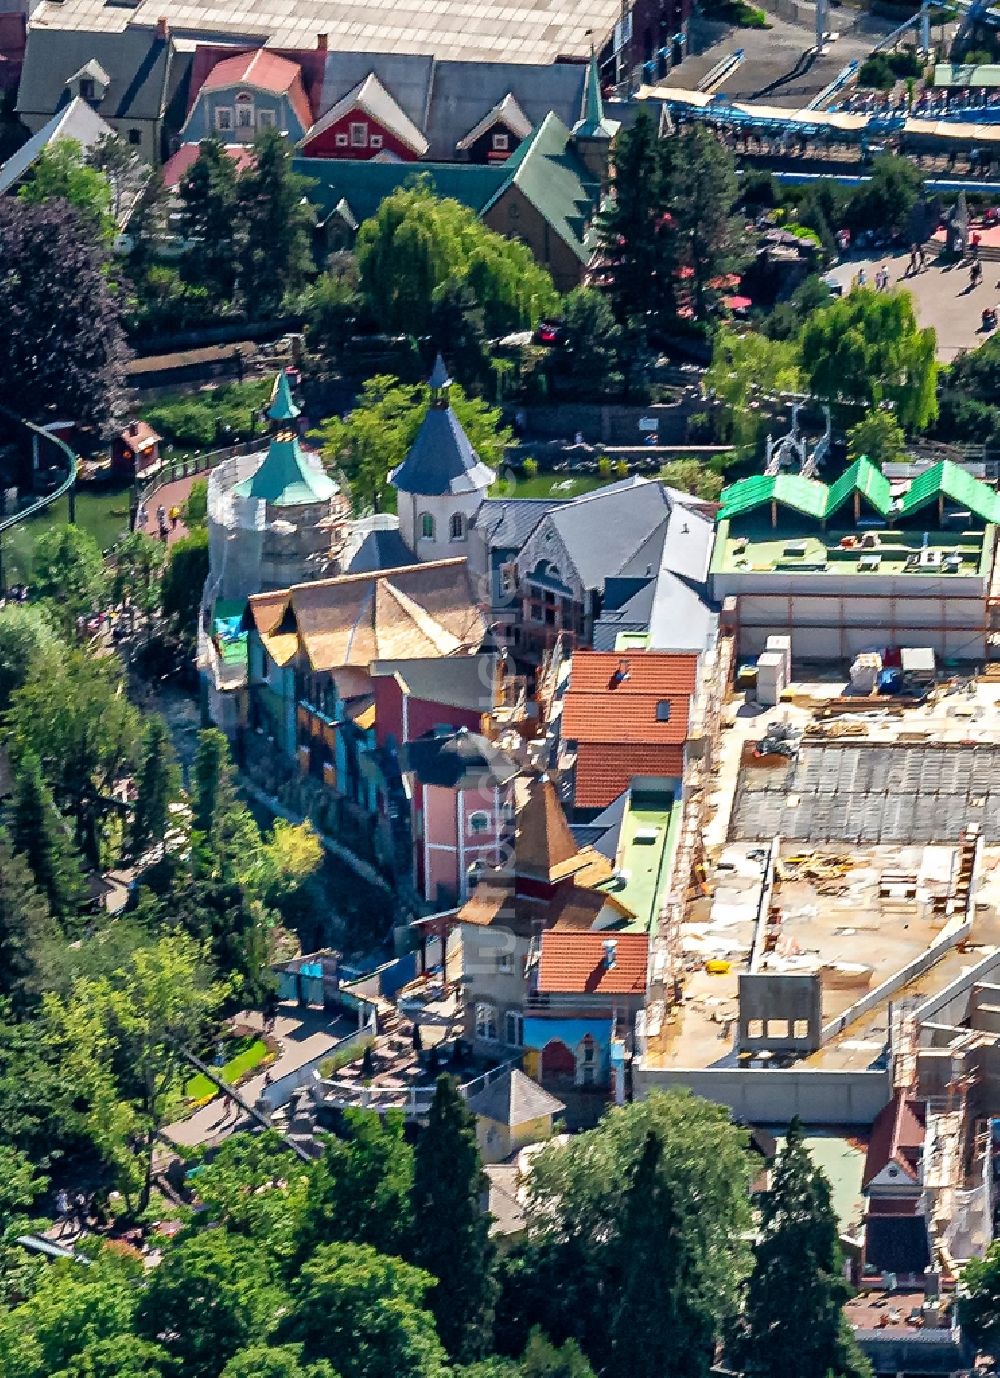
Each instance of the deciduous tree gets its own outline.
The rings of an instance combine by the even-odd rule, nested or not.
[[[426,1126],[416,1144],[412,1200],[414,1227],[413,1256],[416,1262],[438,1280],[430,1301],[441,1339],[453,1360],[467,1363],[484,1356],[490,1346],[496,1289],[493,1271],[493,1248],[489,1236],[489,1221],[480,1206],[483,1180],[482,1167],[476,1142],[475,1121],[452,1078],[442,1074],[437,1083]]]
[[[405,1138],[402,1114],[388,1111],[384,1116],[368,1111],[348,1111],[345,1115],[345,1136],[330,1140],[311,1182],[302,1236],[303,1248],[312,1251],[319,1243],[348,1242],[368,1244],[388,1255],[406,1256],[411,1240],[412,1221],[413,1151]]]
[[[39,597],[46,600],[51,616],[59,622],[65,632],[71,631],[77,618],[89,616],[99,610],[108,590],[108,581],[101,550],[94,538],[79,526],[66,524],[54,527],[42,533],[37,539],[34,556],[34,588]]]
[[[57,649],[58,641],[48,609],[35,605],[9,603],[0,610],[0,712],[8,707],[12,693],[24,683],[30,672],[32,665],[46,653]]]
[[[36,885],[35,878],[26,858],[14,851],[7,830],[0,828],[0,996],[9,999],[11,1008],[16,1015],[24,1015],[40,999],[39,958],[43,944],[55,939],[57,932],[46,902]]]
[[[752,332],[741,334],[721,328],[715,336],[712,363],[704,378],[705,389],[716,398],[724,409],[717,422],[722,437],[740,445],[753,445],[762,424],[759,403],[764,395],[798,390],[802,382],[800,350],[795,342],[781,340],[772,340]]]
[[[935,330],[918,327],[910,294],[904,291],[878,292],[871,289],[857,289],[812,314],[804,325],[801,340],[803,365],[812,390],[817,396],[832,400],[843,397],[871,407],[890,400],[900,423],[909,432],[925,430],[937,415],[936,381],[937,375]]]
[[[58,199],[64,200],[76,210],[93,235],[106,241],[113,240],[117,227],[113,212],[114,199],[109,179],[102,170],[88,163],[80,143],[72,138],[59,138],[42,150],[18,191],[18,197],[29,204],[38,205]]]
[[[120,300],[108,277],[108,248],[97,242],[77,211],[61,199],[36,205],[15,197],[0,200],[0,317],[5,323],[5,342],[0,373],[0,403],[24,418],[43,423],[56,415],[105,430],[124,405],[125,365],[128,355],[120,317]]]
[[[171,545],[162,583],[162,613],[182,637],[193,639],[196,632],[198,615],[204,586],[209,570],[208,537],[207,528],[199,528]]]
[[[881,407],[869,412],[847,431],[848,458],[852,461],[864,456],[877,466],[904,460],[907,454],[905,434],[892,412]]]

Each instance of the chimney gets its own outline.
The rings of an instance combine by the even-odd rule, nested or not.
[[[316,37],[316,45],[317,51],[324,52],[328,51],[329,41],[329,37],[327,33],[318,33]]]
[[[138,436],[139,432],[139,423],[136,419],[129,424],[129,434],[132,436]]]
[[[602,945],[603,949],[605,969],[610,970],[614,969],[616,965],[617,941],[613,939],[603,940]]]
[[[166,40],[169,36],[169,25],[167,17],[162,16],[157,19],[156,28],[156,38],[162,40]]]

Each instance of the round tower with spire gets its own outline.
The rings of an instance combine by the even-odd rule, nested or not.
[[[465,553],[469,527],[497,475],[480,460],[449,401],[451,381],[442,358],[439,354],[429,379],[431,403],[404,461],[390,475],[390,481],[396,489],[400,536],[421,562]]]

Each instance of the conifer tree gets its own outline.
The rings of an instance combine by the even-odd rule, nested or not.
[[[132,857],[137,859],[152,846],[158,846],[164,842],[170,819],[169,809],[179,792],[179,774],[166,725],[161,716],[153,715],[149,720],[144,733],[141,762],[137,775],[137,796],[130,832],[130,850]]]
[[[10,837],[14,850],[24,856],[53,916],[65,927],[71,927],[78,916],[85,894],[85,884],[80,856],[70,837],[66,824],[55,805],[52,794],[43,778],[38,758],[30,751],[21,755],[9,820]]]
[[[483,1357],[490,1344],[495,1296],[492,1245],[489,1238],[489,1219],[480,1206],[482,1170],[475,1134],[475,1122],[453,1079],[443,1074],[438,1080],[426,1128],[422,1132],[415,1151],[413,1198],[414,1226],[414,1261],[439,1280],[429,1299],[443,1344],[455,1362],[467,1364]]]
[[[16,853],[6,830],[0,827],[0,996],[7,997],[15,1014],[24,1014],[33,1003],[33,997],[39,995],[38,960],[41,944],[55,936],[55,928],[45,900],[36,887],[33,874],[25,857]]]
[[[705,1306],[704,1279],[698,1275],[693,1224],[684,1220],[667,1176],[661,1169],[663,1142],[655,1129],[649,1129],[626,1198],[620,1241],[621,1259],[620,1300],[613,1321],[612,1341],[615,1371],[636,1378],[663,1378],[667,1375],[707,1375],[714,1356],[716,1328],[711,1303]]]
[[[858,1349],[843,1316],[842,1308],[851,1290],[845,1278],[828,1180],[812,1162],[797,1118],[790,1125],[785,1145],[775,1164],[771,1187],[762,1202],[760,1235],[749,1285],[744,1343],[745,1372],[765,1378],[819,1378],[870,1375],[870,1368]]]

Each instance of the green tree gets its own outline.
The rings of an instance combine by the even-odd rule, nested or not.
[[[306,1361],[327,1360],[342,1378],[447,1378],[446,1358],[424,1299],[434,1281],[428,1274],[400,1260],[380,1254],[370,1246],[344,1243],[321,1246],[305,1264],[292,1285],[293,1307],[278,1338],[301,1344]]]
[[[178,633],[188,638],[195,637],[198,615],[204,586],[209,570],[208,539],[207,528],[200,528],[171,544],[162,583],[162,613]]]
[[[880,467],[885,464],[905,460],[907,452],[904,432],[892,412],[880,408],[871,411],[847,431],[848,459],[853,461],[864,455],[874,464]]]
[[[9,840],[14,850],[23,857],[52,915],[70,932],[74,929],[87,890],[79,854],[71,839],[66,823],[56,807],[52,793],[45,783],[38,758],[33,752],[25,751],[18,762],[14,793],[8,816]]]
[[[130,237],[135,240],[135,218],[136,202],[144,192],[147,182],[155,178],[137,150],[114,132],[108,132],[87,150],[86,165],[104,177],[108,185],[111,199],[110,212],[113,224],[116,228],[127,220]]]
[[[162,852],[170,822],[170,808],[180,795],[180,776],[166,724],[158,713],[148,719],[144,735],[141,760],[136,779],[137,793],[129,836],[129,849],[133,858],[139,858],[152,847]]]
[[[388,473],[403,461],[427,411],[430,399],[427,386],[410,387],[391,375],[377,375],[366,380],[353,410],[343,419],[332,415],[317,432],[324,459],[347,477],[358,510],[383,510],[394,496],[388,485]],[[501,412],[479,400],[467,397],[460,386],[454,383],[450,390],[450,404],[482,461],[496,468],[513,437],[509,429],[501,426]]]
[[[0,712],[8,708],[12,693],[24,683],[34,663],[48,652],[55,651],[59,644],[47,607],[9,603],[0,610]]]
[[[163,543],[144,533],[136,531],[128,533],[117,541],[110,552],[110,562],[112,569],[111,595],[115,605],[129,603],[147,616],[155,611],[160,602],[160,586],[166,555]]]
[[[493,1274],[493,1248],[489,1236],[489,1219],[481,1210],[482,1167],[476,1142],[475,1121],[453,1079],[443,1074],[438,1080],[427,1123],[418,1140],[414,1159],[413,1209],[414,1231],[413,1255],[416,1262],[438,1280],[430,1302],[444,1347],[456,1362],[470,1362],[483,1356],[490,1346],[496,1287]]]
[[[64,1153],[88,1147],[80,1132],[73,1105],[74,1088],[68,1084],[64,1070],[59,1065],[58,1050],[48,1036],[45,1025],[36,1020],[15,1020],[9,1001],[0,996],[0,1144],[22,1153],[36,1168],[45,1169]]]
[[[703,462],[693,458],[686,459],[680,458],[664,465],[659,474],[660,480],[665,484],[682,492],[689,493],[707,501],[717,501],[723,488],[723,477]]]
[[[288,1302],[264,1252],[243,1239],[218,1230],[199,1232],[170,1249],[152,1275],[138,1308],[137,1327],[139,1334],[163,1346],[184,1378],[216,1378],[228,1361],[246,1347],[267,1342]]]
[[[151,1188],[153,1152],[158,1134],[181,1103],[186,1051],[202,1045],[226,990],[209,980],[206,951],[184,933],[173,933],[135,951],[127,965],[108,976],[78,978],[67,998],[45,996],[44,1011],[70,1081],[85,1106],[82,1122],[107,1161],[114,1166],[120,1187],[128,1203],[145,1209]]]
[[[489,373],[490,360],[485,311],[475,291],[467,279],[456,275],[448,278],[435,289],[432,297],[429,328],[430,339],[436,351],[447,354],[459,383],[468,389],[480,391]]]
[[[611,167],[610,193],[597,225],[609,296],[618,321],[644,340],[647,331],[672,320],[676,313],[676,274],[679,263],[675,226],[667,208],[672,172],[671,140],[661,140],[648,113],[642,108],[636,120],[615,138]]]
[[[717,422],[720,436],[739,446],[747,446],[755,443],[764,422],[757,409],[759,399],[769,394],[799,390],[802,382],[801,361],[797,344],[782,340],[770,340],[751,331],[744,334],[720,328],[715,338],[711,365],[704,377],[705,390],[721,404],[722,410]]]
[[[656,1129],[650,1128],[628,1190],[621,1230],[620,1299],[612,1321],[612,1346],[615,1370],[642,1378],[660,1378],[666,1373],[704,1378],[713,1362],[717,1334],[713,1300],[707,1291],[690,1222],[683,1219],[672,1185],[661,1170],[663,1146]]]
[[[195,1184],[207,1221],[266,1250],[276,1266],[287,1270],[290,1260],[301,1255],[302,1232],[308,1231],[307,1218],[314,1174],[322,1168],[302,1165],[275,1131],[230,1136],[201,1166]]]
[[[28,1157],[16,1148],[0,1143],[0,1310],[14,1300],[21,1300],[31,1289],[31,1269],[22,1246],[17,1243],[18,1235],[26,1232],[30,1212],[36,1199],[47,1185]],[[0,886],[3,879],[0,872]]]
[[[705,320],[723,290],[712,285],[716,280],[741,270],[749,258],[744,248],[745,228],[743,218],[732,214],[738,191],[733,157],[727,147],[704,125],[692,124],[682,132],[674,147],[670,205],[682,264],[691,270],[694,315],[697,320]]]
[[[8,832],[0,827],[0,996],[9,999],[11,1008],[16,1015],[24,1015],[40,997],[42,985],[39,974],[39,958],[43,944],[55,940],[56,933],[46,901],[36,886],[34,874],[25,856],[15,853]]]
[[[214,137],[200,142],[198,157],[183,176],[180,185],[180,234],[186,246],[181,265],[182,276],[187,283],[208,289],[216,301],[231,302],[235,288],[237,260],[237,179],[235,165],[218,139]]]
[[[870,176],[853,190],[844,213],[846,222],[856,230],[873,229],[881,233],[904,234],[908,231],[914,207],[923,196],[923,176],[909,158],[886,153],[876,157],[871,167]]]
[[[576,1341],[569,1339],[561,1346],[557,1347],[552,1344],[537,1326],[531,1333],[519,1366],[524,1378],[592,1378],[593,1370]]]
[[[619,356],[622,340],[622,332],[607,297],[595,288],[578,287],[574,289],[562,300],[561,323],[566,336],[566,345],[551,351],[546,362],[546,371],[553,380],[557,391],[585,397],[606,396],[620,390],[623,379]]]
[[[994,1240],[981,1258],[970,1259],[963,1271],[963,1296],[959,1304],[959,1319],[969,1337],[980,1350],[994,1356],[1000,1353],[1000,1240]]]
[[[192,484],[187,498],[182,505],[181,510],[182,520],[189,531],[206,524],[207,516],[208,482],[204,479],[195,479]]]
[[[858,289],[813,313],[805,323],[801,339],[803,365],[813,393],[825,399],[846,398],[871,407],[887,401],[893,402],[900,424],[909,432],[925,430],[937,416],[936,381],[936,335],[933,328],[921,329],[917,323],[910,294],[904,291],[879,292],[869,289]]]
[[[56,1261],[43,1270],[31,1295],[19,1305],[0,1313],[0,1370],[6,1378],[49,1378],[71,1371],[81,1353],[102,1342],[128,1337],[142,1280],[142,1263],[138,1259],[122,1257],[103,1249],[87,1268],[70,1261]]]
[[[138,757],[142,722],[140,713],[124,694],[122,666],[117,659],[74,647],[40,656],[33,664],[25,683],[14,693],[5,719],[11,753],[16,763],[26,751],[36,754],[61,812],[74,819],[77,844],[93,864],[100,862],[101,830],[105,817],[119,814],[119,803],[113,796],[113,785],[129,774]]]
[[[303,1363],[301,1356],[301,1347],[296,1345],[252,1346],[241,1351],[231,1358],[222,1371],[221,1378],[338,1378],[332,1366],[324,1360],[318,1360],[312,1363]]]
[[[411,1198],[414,1173],[413,1150],[406,1141],[402,1114],[389,1111],[384,1116],[368,1111],[346,1111],[344,1124],[345,1138],[329,1139],[322,1159],[311,1181],[303,1232],[303,1249],[308,1252],[323,1243],[342,1242],[369,1244],[383,1254],[405,1256],[408,1251],[413,1221]]]
[[[71,1359],[67,1367],[50,1378],[169,1378],[171,1371],[169,1355],[161,1346],[139,1339],[136,1335],[129,1333],[116,1335],[90,1343]]]
[[[313,281],[301,296],[300,308],[305,318],[307,341],[310,351],[331,358],[338,358],[354,331],[361,304],[356,260],[353,254],[344,252],[331,255],[324,272]]]
[[[36,540],[34,558],[34,584],[37,595],[45,600],[53,618],[68,632],[72,630],[76,619],[93,613],[100,608],[107,592],[107,577],[101,550],[94,538],[78,526],[67,524],[54,527],[42,533]]]
[[[37,205],[55,199],[65,200],[79,212],[81,219],[97,237],[109,241],[114,238],[117,227],[113,212],[114,197],[108,177],[96,167],[88,165],[80,142],[70,138],[59,138],[42,150],[18,191],[18,196],[28,203]]]
[[[370,314],[382,329],[416,335],[430,333],[435,292],[450,279],[467,282],[483,311],[485,330],[490,337],[531,325],[556,306],[557,296],[550,275],[535,262],[526,244],[506,239],[485,227],[471,210],[450,199],[436,198],[426,179],[399,189],[381,202],[375,215],[360,226],[357,239],[360,291]]]
[[[278,310],[287,296],[300,290],[315,270],[311,246],[315,214],[305,195],[314,183],[292,171],[292,151],[285,137],[274,128],[266,129],[255,139],[253,164],[240,175],[237,191],[242,227],[240,293],[252,314],[263,315]]]
[[[595,1129],[573,1137],[567,1145],[546,1147],[534,1160],[530,1189],[530,1232],[527,1242],[504,1260],[504,1288],[498,1314],[498,1345],[505,1353],[520,1350],[532,1325],[539,1324],[555,1341],[576,1338],[596,1371],[614,1371],[611,1319],[622,1302],[623,1262],[629,1251],[624,1229],[630,1189],[652,1129],[663,1146],[656,1175],[683,1226],[681,1243],[711,1311],[714,1338],[720,1340],[738,1316],[750,1258],[746,1241],[750,1228],[749,1193],[750,1169],[745,1133],[731,1125],[727,1110],[681,1091],[653,1094],[642,1101],[607,1113]]]
[[[851,1291],[843,1273],[836,1218],[832,1207],[829,1183],[811,1159],[803,1142],[801,1126],[796,1118],[789,1127],[786,1142],[773,1167],[771,1186],[761,1202],[760,1232],[748,1289],[743,1350],[746,1372],[768,1378],[825,1378],[829,1375],[870,1375],[871,1371],[847,1328],[842,1308]]]

